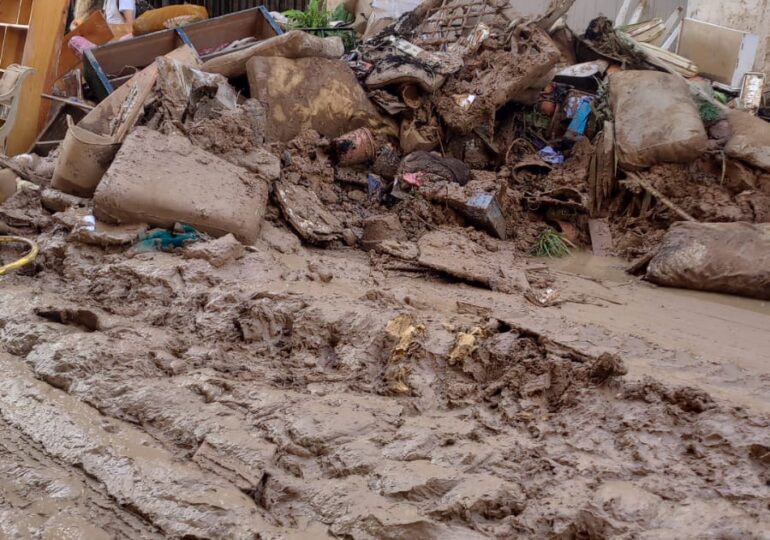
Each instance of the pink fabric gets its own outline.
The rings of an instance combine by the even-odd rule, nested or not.
[[[413,173],[405,173],[401,176],[405,182],[411,185],[417,186],[421,186],[424,180],[424,173],[420,172]]]
[[[77,57],[82,59],[85,51],[92,48],[96,46],[94,43],[84,37],[80,36],[75,36],[70,39],[68,45],[69,47]]]

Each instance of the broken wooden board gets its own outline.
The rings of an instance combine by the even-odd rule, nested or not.
[[[490,251],[470,239],[467,232],[462,229],[438,229],[424,235],[418,243],[420,253],[418,261],[421,265],[471,283],[479,284],[492,290],[506,293],[525,292],[530,289],[524,270],[514,267],[515,262],[513,252],[504,250]]]
[[[312,243],[327,242],[341,238],[343,227],[341,223],[325,206],[314,192],[301,186],[284,182],[278,182],[275,187],[275,195],[283,214],[292,226],[303,239]]]
[[[612,236],[607,219],[590,219],[588,222],[590,236],[591,238],[593,254],[597,256],[611,256],[613,253],[613,243]]]
[[[110,42],[114,37],[112,31],[107,23],[101,10],[96,10],[74,30],[65,35],[63,41],[56,78],[57,80],[75,68],[82,62],[69,47],[69,43],[72,38],[78,36],[83,37],[98,46]]]
[[[596,148],[589,170],[590,213],[592,217],[600,215],[603,208],[615,189],[616,165],[614,127],[613,122],[605,121],[603,130],[597,139]]]

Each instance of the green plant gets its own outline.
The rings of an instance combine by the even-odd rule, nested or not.
[[[329,22],[330,12],[325,9],[325,1],[322,5],[318,0],[310,0],[307,8],[304,12],[300,10],[288,10],[282,14],[292,21],[292,26],[300,28],[319,28],[326,27]]]
[[[354,16],[348,12],[344,5],[340,4],[335,9],[332,13],[330,19],[332,21],[339,21],[346,25],[350,24],[354,22]]]
[[[712,103],[704,100],[698,102],[699,109],[699,113],[703,122],[708,126],[720,120],[724,116],[720,108]]]
[[[296,10],[289,10],[282,13],[291,21],[291,26],[295,28],[308,29],[327,28],[332,21],[341,21],[344,25],[353,21],[352,15],[345,10],[344,6],[340,5],[332,11],[326,9],[326,4],[325,0],[310,0],[306,11]]]
[[[532,251],[533,255],[540,257],[559,258],[569,255],[571,252],[562,236],[551,227],[547,227],[539,234]]]

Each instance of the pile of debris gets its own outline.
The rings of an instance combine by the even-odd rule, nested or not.
[[[533,252],[546,232],[566,245],[590,247],[595,254],[640,259],[634,266],[640,272],[651,259],[649,278],[662,284],[770,297],[767,271],[731,245],[718,250],[723,263],[715,266],[683,245],[681,226],[664,235],[675,221],[693,222],[688,234],[696,244],[700,235],[733,237],[731,222],[742,222],[743,245],[768,248],[770,212],[770,125],[740,99],[727,106],[692,63],[657,46],[670,29],[660,20],[616,28],[605,17],[596,18],[582,37],[572,33],[563,20],[571,1],[554,1],[542,16],[521,18],[505,0],[427,0],[346,54],[341,37],[317,37],[297,29],[234,47],[224,42],[208,57],[186,44],[164,55],[128,79],[76,124],[71,119],[64,142],[45,159],[25,155],[2,162],[26,181],[1,210],[6,232],[34,234],[50,226],[69,229],[72,241],[175,249],[187,241],[229,235],[248,246],[258,238],[263,219],[287,223],[305,243],[323,247],[358,246],[370,252],[374,261],[418,272],[438,272],[497,290],[520,291],[537,298],[514,256]],[[25,220],[17,209],[35,198],[54,215]],[[731,283],[736,271],[753,286]],[[700,228],[694,222],[730,223]]]
[[[754,538],[769,529],[768,364],[759,302],[733,302],[714,317],[711,300],[673,295],[645,286],[573,274],[544,260],[579,250],[624,257],[655,283],[770,298],[770,128],[759,109],[695,76],[700,68],[662,47],[669,26],[659,20],[629,28],[598,17],[583,36],[573,35],[562,19],[572,1],[556,1],[538,17],[520,17],[505,0],[428,0],[383,26],[378,18],[357,48],[342,39],[278,26],[265,9],[248,10],[89,49],[82,61],[102,71],[79,88],[93,102],[63,123],[60,145],[0,161],[0,472],[0,537],[345,539],[626,538]]]

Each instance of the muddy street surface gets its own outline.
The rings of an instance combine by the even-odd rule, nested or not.
[[[536,260],[522,261],[531,282],[545,276],[564,302],[551,308],[536,307],[519,293],[492,292],[440,275],[387,266],[376,255],[345,248],[324,251],[305,249],[284,225],[266,223],[255,249],[237,261],[216,268],[205,259],[166,253],[133,254],[69,243],[55,236],[41,236],[40,272],[33,276],[23,272],[3,278],[0,306],[0,538],[480,539],[485,538],[768,538],[770,481],[770,353],[766,349],[770,315],[767,303],[743,301],[728,306],[716,295],[672,293],[637,281],[605,263],[577,259],[555,266]]]

